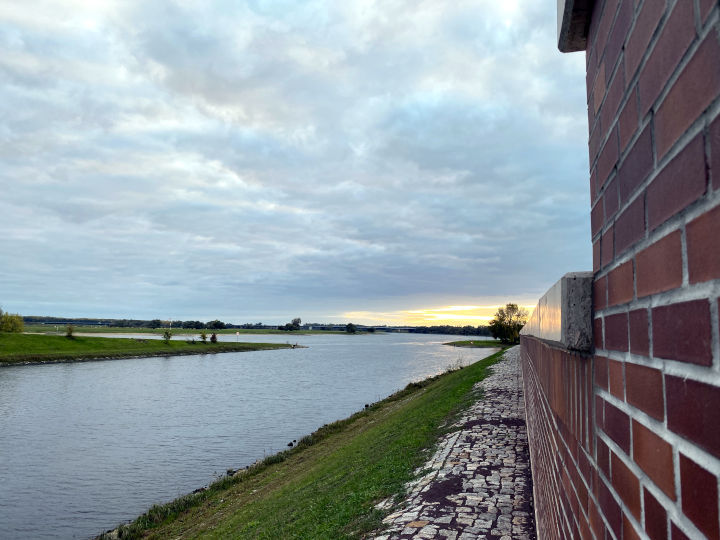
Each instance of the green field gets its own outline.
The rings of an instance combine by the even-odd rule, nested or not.
[[[249,343],[199,343],[191,344],[184,341],[171,341],[167,343],[161,340],[153,339],[106,338],[78,336],[70,339],[63,336],[52,335],[0,333],[0,364],[55,362],[63,362],[102,358],[118,358],[140,356],[163,356],[189,354],[204,354],[237,351],[250,351],[291,347],[286,344]]]
[[[491,340],[463,340],[461,341],[456,341],[444,343],[446,345],[457,347],[478,348],[490,348],[501,347],[502,345],[499,341]]]
[[[406,483],[413,478],[413,471],[426,461],[433,446],[455,416],[479,396],[472,386],[487,375],[487,368],[500,359],[502,352],[469,366],[419,383],[410,384],[402,391],[346,419],[326,426],[299,441],[296,447],[267,458],[254,466],[223,478],[203,491],[185,496],[165,505],[155,506],[131,524],[123,526],[117,531],[120,538],[303,538],[324,539],[357,538],[380,527],[385,512],[376,509],[375,505],[382,500],[402,494]]]

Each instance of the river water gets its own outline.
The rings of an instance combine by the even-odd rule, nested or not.
[[[413,382],[437,374],[456,364],[466,365],[492,354],[492,349],[466,349],[443,346],[443,342],[464,338],[455,336],[380,333],[372,335],[240,335],[240,341],[297,343],[308,348],[210,355],[181,356],[0,368],[0,538],[88,538],[137,516],[154,504],[166,502],[211,482],[230,468],[240,468],[287,447],[288,442],[310,433],[322,425],[347,416]],[[219,339],[236,341],[235,335],[221,335]]]

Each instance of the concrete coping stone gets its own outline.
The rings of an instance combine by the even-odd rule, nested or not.
[[[586,50],[588,31],[592,14],[593,0],[557,0],[557,19],[558,49],[562,52],[573,52]]]
[[[533,336],[542,339],[558,342],[568,349],[584,352],[590,352],[593,343],[592,326],[592,290],[593,272],[572,272],[566,274],[547,291],[539,301],[528,322],[521,331],[521,335]]]

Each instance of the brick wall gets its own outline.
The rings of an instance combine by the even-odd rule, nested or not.
[[[717,0],[597,0],[592,10],[586,48],[593,259],[594,354],[583,356],[532,337],[522,337],[523,365],[540,537],[651,538],[720,538],[720,319],[720,11]]]

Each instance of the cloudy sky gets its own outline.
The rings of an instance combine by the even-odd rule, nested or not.
[[[36,315],[192,319],[277,323],[298,316],[307,322],[421,323],[446,321],[479,323],[508,300],[531,306],[564,272],[591,269],[584,54],[561,55],[555,47],[556,0],[152,0],[0,0],[0,304],[7,311]]]

